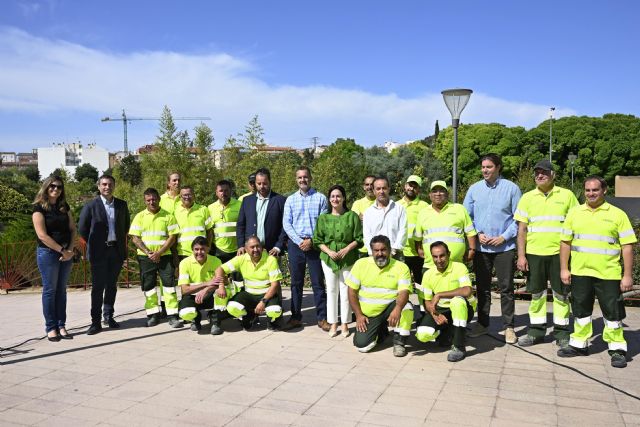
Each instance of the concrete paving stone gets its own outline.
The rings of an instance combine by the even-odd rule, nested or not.
[[[552,405],[556,404],[557,400],[554,389],[552,389],[548,392],[541,393],[537,393],[530,391],[523,391],[509,390],[499,389],[499,397],[504,399],[517,400],[519,401],[536,403]]]
[[[50,392],[39,397],[40,399],[54,401],[63,403],[67,403],[72,405],[76,405],[87,400],[92,398],[92,395],[87,394],[80,391],[75,391],[67,389],[58,389]]]
[[[37,423],[46,419],[50,417],[50,415],[31,411],[22,410],[14,408],[10,408],[0,412],[0,419],[2,423],[12,423],[24,425],[31,425]]]
[[[539,395],[556,395],[558,390],[556,387],[552,387],[532,385],[528,384],[524,379],[520,383],[506,381],[499,384],[499,390],[500,392],[504,391],[503,396],[508,399],[508,394],[512,392],[517,393],[529,393]],[[513,399],[516,400],[521,400],[519,399]]]
[[[157,393],[142,401],[148,403],[169,406],[179,408],[188,408],[210,396],[214,392],[195,389],[173,386]]]
[[[361,410],[368,410],[377,398],[363,397],[360,394],[347,397],[343,395],[327,393],[316,402],[318,404],[324,406],[329,406],[345,408],[351,408]]]
[[[442,390],[437,396],[435,400],[443,401],[456,402],[460,401],[467,402],[471,405],[476,406],[490,407],[494,407],[497,400],[497,396],[479,395],[475,395],[465,394],[464,392],[454,391],[446,391]]]
[[[138,403],[135,401],[123,399],[119,399],[102,396],[92,396],[87,399],[79,403],[82,406],[93,408],[104,409],[118,411],[118,412],[123,411]]]
[[[211,417],[222,418],[229,420],[248,410],[248,406],[233,404],[236,402],[228,401],[213,401],[210,400],[206,401],[202,401],[196,402],[184,411],[187,412],[195,411],[196,413],[207,414]]]
[[[457,370],[497,374],[502,373],[504,363],[502,362],[490,360],[473,360],[473,358],[467,358],[455,364],[455,369]]]
[[[566,425],[597,426],[606,425],[607,427],[612,426],[623,426],[624,422],[622,415],[616,412],[607,412],[599,410],[582,409],[578,410],[574,408],[569,407],[557,406],[558,421],[558,425]]]
[[[94,421],[96,423],[107,420],[111,420],[111,418],[120,413],[119,411],[102,408],[94,408],[83,406],[74,406],[60,412],[60,415],[65,417],[81,419],[81,420]]]
[[[163,420],[133,413],[125,412],[120,412],[107,420],[103,420],[111,424],[117,426],[129,427],[136,426],[145,427],[151,425],[158,427],[164,425],[176,425],[176,420]]]
[[[227,427],[255,427],[258,423],[262,427],[284,427],[290,424],[278,423],[257,422],[257,420],[238,417],[232,420],[227,424],[224,425]]]
[[[400,394],[389,393],[387,390],[377,398],[376,403],[393,404],[399,406],[405,406],[424,407],[432,404],[435,399],[435,395],[433,398],[427,398],[421,395],[416,394],[413,389],[412,391],[405,390],[404,395]]]
[[[372,391],[378,393],[382,393],[388,388],[389,384],[368,383],[364,381],[350,380],[343,379],[338,382],[332,387],[334,391],[345,393],[358,393],[362,391]]]
[[[494,405],[477,405],[475,402],[460,396],[456,397],[451,395],[444,397],[439,397],[433,404],[432,410],[453,412],[458,413],[463,413],[490,417],[494,410]]]
[[[316,360],[309,363],[307,367],[314,369],[325,370],[330,370],[340,372],[345,374],[354,368],[354,364],[342,363],[330,363],[323,360]]]
[[[203,401],[208,402],[231,402],[238,405],[249,406],[253,405],[256,402],[261,399],[261,396],[251,395],[244,392],[224,393],[220,391],[217,391],[206,397]]]
[[[302,403],[312,404],[316,402],[321,398],[328,393],[331,387],[327,385],[304,385],[304,387],[300,387],[299,383],[285,382],[269,393],[269,397],[277,399]]]
[[[542,370],[536,371],[528,370],[524,370],[509,368],[504,368],[502,372],[505,375],[516,375],[520,377],[526,378],[553,379],[555,374],[550,370]]]
[[[106,397],[136,401],[141,402],[153,396],[167,388],[166,384],[160,384],[137,382],[131,381],[108,391],[103,394]]]
[[[259,407],[252,407],[240,414],[235,420],[241,421],[244,420],[251,420],[258,424],[262,425],[264,423],[291,425],[301,414],[278,410],[261,408]]]
[[[253,369],[245,374],[248,375],[259,375],[263,376],[267,380],[274,380],[281,381],[286,380],[292,376],[294,376],[300,370],[297,368],[285,368],[275,369],[267,364],[262,364],[257,366]]]
[[[52,427],[67,427],[71,426],[76,427],[86,427],[99,425],[96,421],[82,420],[75,418],[66,417],[66,416],[55,415],[48,418],[44,420],[34,424],[35,426]]]
[[[266,396],[254,404],[253,403],[253,407],[279,411],[283,411],[292,413],[300,415],[304,413],[310,406],[310,404],[305,403],[282,400],[273,398],[269,396]]]
[[[340,406],[336,406],[317,403],[311,406],[304,414],[340,421],[357,422],[363,417],[366,412],[366,409],[360,409],[349,407],[344,405]]]
[[[498,398],[493,416],[500,419],[510,420],[514,425],[522,421],[527,423],[534,419],[538,424],[553,425],[558,425],[558,417],[556,413],[556,407],[552,405],[545,406],[543,411],[539,403],[531,403],[502,398]]]
[[[446,382],[451,384],[468,385],[480,387],[484,387],[497,388],[499,383],[499,379],[500,377],[494,374],[484,374],[478,373],[479,375],[468,376],[466,375],[459,375],[449,376],[446,380]],[[465,372],[461,371],[457,371],[460,372]]]
[[[398,375],[390,384],[390,386],[399,386],[409,388],[436,388],[444,384],[448,375],[446,376],[430,377],[432,376],[404,376]]]
[[[636,414],[623,413],[622,416],[625,423],[627,427],[634,426],[640,426],[640,416]]]
[[[294,383],[298,384],[311,385],[326,386],[330,387],[336,384],[340,380],[335,378],[328,378],[317,376],[310,376],[312,375],[298,373],[287,380],[288,383]]]
[[[615,393],[615,400],[619,411],[625,413],[634,414],[640,418],[640,402],[637,400],[619,393]]]
[[[440,392],[442,386],[436,387],[427,387],[429,388],[419,387],[410,388],[403,386],[391,385],[384,390],[379,399],[385,398],[386,399],[391,398],[391,396],[396,396],[400,398],[408,396],[412,396],[418,399],[426,399],[428,400],[436,398]]]
[[[228,383],[232,382],[239,377],[246,374],[249,370],[249,369],[238,371],[224,367],[211,367],[200,371],[198,376],[202,378],[207,378],[213,381],[220,383]]]
[[[151,400],[135,404],[127,408],[124,412],[140,415],[151,418],[165,419],[166,420],[173,418],[186,411],[184,408],[178,408],[166,405],[156,404]]]
[[[422,404],[414,405],[394,403],[388,403],[377,401],[368,409],[368,412],[378,413],[388,415],[395,415],[403,417],[416,418],[422,420],[424,420],[434,403],[434,401],[426,401]]]
[[[329,425],[333,427],[352,427],[356,426],[357,422],[337,418],[316,416],[314,415],[304,414],[297,418],[292,424],[293,426],[308,427],[325,427]],[[336,416],[340,414],[337,412]]]
[[[492,419],[488,416],[484,416],[477,414],[472,414],[457,412],[452,412],[444,410],[439,410],[434,408],[429,413],[425,425],[443,425],[448,422],[452,425],[477,426],[489,426]]]
[[[517,375],[502,375],[500,378],[500,385],[505,384],[503,383],[520,384],[527,383],[535,386],[546,387],[554,388],[556,383],[555,379],[539,378],[534,377],[530,377],[524,378]]]
[[[37,399],[31,399],[13,408],[25,411],[41,413],[51,415],[55,415],[66,409],[70,408],[75,405],[67,403],[49,400]]]
[[[582,395],[578,398],[574,397],[561,396],[557,396],[556,401],[556,405],[559,407],[565,407],[587,409],[597,410],[604,411],[617,411],[617,407],[616,402],[605,401],[599,400],[595,400],[585,399]]]
[[[342,378],[343,374],[340,372],[329,370],[323,370],[307,367],[305,367],[299,371],[296,375],[303,375],[315,377],[328,378],[338,380]]]
[[[22,383],[14,385],[3,390],[4,395],[5,394],[25,397],[28,398],[36,398],[50,392],[52,389],[42,387],[30,386]]]
[[[514,422],[510,420],[501,419],[497,418],[493,418],[491,421],[490,427],[514,427]],[[520,427],[538,427],[545,424],[534,423],[536,422],[533,419],[529,422],[525,422],[518,419],[517,426]]]
[[[75,372],[64,370],[56,370],[40,377],[44,379],[56,380],[68,383],[76,382],[84,379],[89,375],[79,372]]]
[[[43,376],[51,372],[55,368],[29,365],[20,363],[15,365],[9,365],[3,368],[0,372],[0,381],[5,382],[9,382],[17,384],[33,378]]]
[[[269,382],[265,381],[262,386],[247,386],[235,383],[227,385],[221,388],[216,392],[226,394],[245,394],[258,397],[262,397],[270,393],[274,389],[271,387],[269,387]]]
[[[498,394],[498,388],[477,386],[464,384],[456,384],[444,383],[440,390],[440,393],[447,394],[451,394],[455,395],[458,394],[467,396],[490,397],[496,397]]]
[[[247,374],[239,377],[229,384],[232,385],[241,386],[246,388],[257,387],[267,387],[270,389],[275,389],[287,380],[283,379],[273,379],[271,378],[267,379],[262,376],[256,372],[251,372]]]
[[[49,390],[53,390],[61,388],[71,383],[73,381],[63,381],[44,378],[34,378],[32,379],[20,384],[27,386],[30,386],[48,389]]]
[[[411,417],[398,415],[378,413],[374,412],[367,412],[360,422],[367,423],[374,425],[391,426],[420,426],[424,423],[425,417]]]

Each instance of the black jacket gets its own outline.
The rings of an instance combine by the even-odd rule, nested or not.
[[[268,251],[275,247],[279,248],[282,254],[284,252],[287,237],[282,225],[284,209],[286,198],[278,193],[271,192],[265,219],[265,241],[264,248]],[[257,234],[257,218],[256,209],[257,197],[255,194],[246,197],[243,199],[237,223],[236,232],[238,247],[243,247],[247,238]]]
[[[84,205],[80,215],[78,226],[78,233],[87,243],[87,257],[90,261],[98,259],[106,255],[106,243],[108,236],[108,223],[106,211],[100,196],[99,196]],[[130,218],[127,203],[123,200],[114,197],[116,236],[118,253],[123,261],[127,256],[127,236],[130,224]]]

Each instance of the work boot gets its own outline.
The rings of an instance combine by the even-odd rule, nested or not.
[[[147,322],[147,327],[153,327],[157,325],[158,325],[159,322],[158,315],[154,314],[154,315],[149,316]]]
[[[121,327],[120,326],[118,322],[112,317],[108,317],[110,318],[104,319],[103,318],[102,325],[106,327],[107,326],[112,329],[116,329]]]
[[[556,345],[561,348],[567,347],[569,344],[569,339],[565,338],[560,338],[555,341]]]
[[[201,321],[196,319],[191,323],[190,328],[191,331],[195,331],[196,332],[201,330]]]
[[[452,345],[450,351],[447,356],[447,360],[450,362],[457,362],[463,360],[465,357],[465,351],[462,349],[458,348],[454,345]]]
[[[242,326],[245,331],[249,331],[253,326],[255,317],[247,314],[248,315],[243,316],[242,321],[241,319]]]
[[[584,349],[574,347],[574,346],[569,345],[565,347],[561,347],[557,352],[557,356],[560,357],[566,358],[580,356],[587,356],[588,354],[588,348],[584,348]]]
[[[518,339],[518,345],[521,347],[527,347],[532,346],[536,344],[542,343],[545,339],[538,337],[534,337],[528,334],[526,334]]]
[[[488,333],[488,328],[477,322],[474,325],[470,332],[467,335],[468,337],[473,338],[478,337],[482,335],[484,335]]]
[[[393,355],[396,357],[403,357],[407,355],[407,351],[406,346],[407,337],[399,335],[398,333],[394,333],[393,340]]]
[[[223,329],[217,324],[216,323],[212,323],[211,325],[211,329],[210,331],[211,335],[220,335],[223,333]]]
[[[282,328],[282,317],[280,317],[274,320],[268,319],[267,324],[267,329],[272,331],[281,330]]]
[[[618,352],[614,352],[611,356],[611,366],[615,368],[625,368],[627,365],[626,356],[623,354]]]
[[[170,327],[175,329],[177,328],[181,328],[183,327],[183,323],[179,320],[177,316],[169,316],[169,320],[168,323]]]

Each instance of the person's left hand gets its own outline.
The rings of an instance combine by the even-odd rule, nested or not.
[[[400,307],[396,306],[392,311],[387,320],[390,327],[395,327],[398,325],[400,319],[402,308],[403,307]]]
[[[201,304],[208,293],[208,288],[204,288],[196,293],[195,297],[195,301],[197,304]]]
[[[620,290],[623,292],[627,292],[632,290],[633,288],[633,281],[632,277],[624,276],[621,281],[620,286]]]
[[[261,315],[265,313],[265,305],[261,300],[256,307],[254,311],[256,315]]]
[[[487,245],[494,246],[499,246],[503,244],[506,240],[501,236],[496,236],[498,237],[494,237],[488,238],[485,244]]]

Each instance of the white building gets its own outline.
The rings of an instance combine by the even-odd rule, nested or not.
[[[55,143],[50,147],[38,148],[38,169],[41,177],[47,177],[58,168],[64,168],[72,177],[75,172],[76,167],[86,163],[90,164],[96,168],[101,175],[109,166],[109,154],[107,150],[94,144],[89,144],[86,146],[80,143],[73,143],[69,144],[59,143]]]

